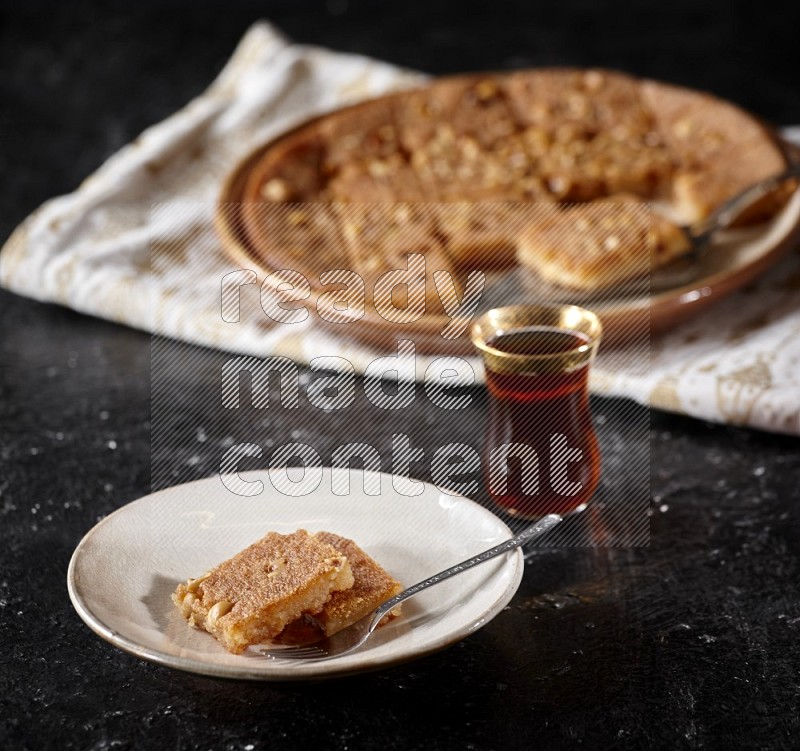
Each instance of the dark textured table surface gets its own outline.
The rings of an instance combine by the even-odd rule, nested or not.
[[[100,517],[147,492],[150,480],[150,339],[144,334],[2,292],[0,346],[0,748],[25,748],[456,748],[581,747],[594,748],[796,748],[800,742],[800,454],[797,440],[652,413],[649,437],[652,453],[651,545],[645,549],[556,549],[537,556],[511,606],[484,629],[449,649],[411,664],[332,683],[284,685],[215,680],[151,665],[120,652],[90,633],[69,604],[65,581],[68,559],[82,536]],[[797,19],[734,9],[729,2],[613,3],[603,13],[591,2],[446,5],[438,0],[387,5],[333,0],[320,7],[285,0],[256,6],[236,2],[201,11],[187,3],[168,3],[157,11],[97,11],[83,4],[0,14],[0,227],[3,236],[44,199],[69,190],[117,148],[203,90],[251,21],[268,15],[297,39],[378,56],[432,72],[556,63],[603,64],[715,90],[784,125],[800,121],[800,85],[784,58],[796,50]],[[290,433],[289,417],[275,412],[275,437]],[[334,440],[342,426],[327,422],[319,440]],[[407,418],[409,425],[426,417],[422,402]],[[379,434],[391,434],[388,418],[372,427]],[[621,433],[615,451],[628,450]]]

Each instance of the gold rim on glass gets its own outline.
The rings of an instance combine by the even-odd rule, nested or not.
[[[486,367],[494,372],[508,374],[540,374],[569,372],[590,363],[598,348],[602,335],[602,325],[597,315],[589,310],[573,305],[515,305],[490,310],[477,319],[471,329],[471,340],[483,357]],[[500,335],[531,327],[546,327],[579,334],[587,338],[586,342],[575,348],[559,352],[540,354],[511,353],[492,347],[489,343]]]

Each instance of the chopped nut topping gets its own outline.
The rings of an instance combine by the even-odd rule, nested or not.
[[[392,168],[387,161],[376,160],[369,163],[368,170],[371,175],[375,177],[382,177],[386,176],[392,172]]]
[[[560,176],[553,176],[547,180],[547,185],[551,192],[557,195],[565,195],[569,187],[569,182],[564,178]]]
[[[281,574],[286,568],[288,561],[284,558],[278,558],[271,561],[268,570],[268,577],[273,578]]]
[[[687,118],[685,118],[676,122],[673,130],[674,134],[680,138],[685,138],[689,136],[693,129],[692,122]]]
[[[270,201],[277,202],[286,201],[289,197],[291,193],[289,184],[284,180],[280,178],[273,178],[263,185],[261,193],[263,197]]]
[[[189,579],[187,582],[187,590],[190,592],[196,592],[200,584],[206,580],[209,576],[211,572],[207,572],[201,576],[194,579]]]
[[[495,81],[489,80],[485,80],[478,83],[475,88],[475,92],[479,100],[485,101],[493,97],[498,93],[498,87]]]
[[[601,72],[593,70],[585,72],[584,79],[584,83],[587,90],[594,93],[598,92],[601,89],[605,82],[605,77]]]
[[[227,614],[231,610],[233,606],[229,601],[224,600],[217,603],[211,607],[206,618],[208,625],[211,629],[215,628],[219,618]]]
[[[353,151],[357,149],[361,143],[361,139],[359,135],[353,134],[349,134],[342,137],[339,142],[343,150],[348,151]]]
[[[289,223],[294,226],[299,226],[307,224],[309,221],[309,216],[307,212],[301,211],[293,211],[288,214],[287,218]]]
[[[195,594],[189,591],[183,598],[181,602],[181,611],[184,617],[188,617],[192,610],[192,606],[197,599]]]

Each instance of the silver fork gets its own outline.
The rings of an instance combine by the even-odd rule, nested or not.
[[[679,227],[691,246],[691,250],[687,255],[652,273],[650,287],[655,291],[680,285],[693,281],[699,270],[699,262],[707,251],[713,237],[719,231],[729,228],[745,209],[778,188],[791,179],[800,177],[800,164],[795,164],[782,173],[767,178],[754,184],[726,201],[707,217],[693,224]]]
[[[384,617],[400,603],[426,589],[513,549],[543,534],[562,521],[560,515],[552,514],[543,518],[514,537],[426,579],[410,587],[384,603],[362,619],[331,636],[310,644],[285,647],[272,647],[261,650],[261,654],[273,659],[298,660],[322,660],[334,658],[348,653],[360,647],[370,636]]]

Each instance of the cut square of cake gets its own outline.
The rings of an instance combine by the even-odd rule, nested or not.
[[[304,613],[321,611],[333,593],[350,588],[355,582],[348,558],[322,538],[310,535],[305,529],[286,535],[272,532],[201,577],[179,585],[172,596],[173,601],[190,624],[214,635],[227,650],[235,654],[243,652],[248,646],[266,641],[278,635],[286,626]]]
[[[320,532],[315,535],[318,540],[332,546],[347,558],[352,570],[354,581],[353,587],[333,593],[320,612],[307,614],[305,618],[320,629],[326,636],[330,636],[366,616],[379,606],[402,591],[402,585],[387,572],[353,541],[330,532]],[[389,613],[384,622],[399,615],[402,607],[399,605]]]
[[[651,212],[648,203],[635,196],[625,195],[582,204],[558,205],[540,205],[532,215],[530,225],[520,232],[517,257],[521,264],[536,271],[540,278],[547,283],[582,290],[599,290],[633,278],[645,278],[649,272],[684,254],[688,247],[688,240],[680,229],[656,212]]]
[[[441,302],[433,276],[438,271],[446,271],[458,280],[452,262],[435,233],[435,214],[426,204],[398,203],[338,203],[333,208],[341,222],[342,230],[350,257],[350,268],[358,273],[364,281],[368,292],[385,293],[383,286],[387,281],[386,273],[409,267],[410,254],[423,255],[425,260],[425,283],[421,290],[419,284],[405,286],[397,284],[398,290],[409,295],[423,293],[427,312],[442,313]],[[388,313],[378,308],[381,315],[396,315],[395,322],[403,322],[406,307],[415,308],[409,300],[393,299],[395,310]]]

